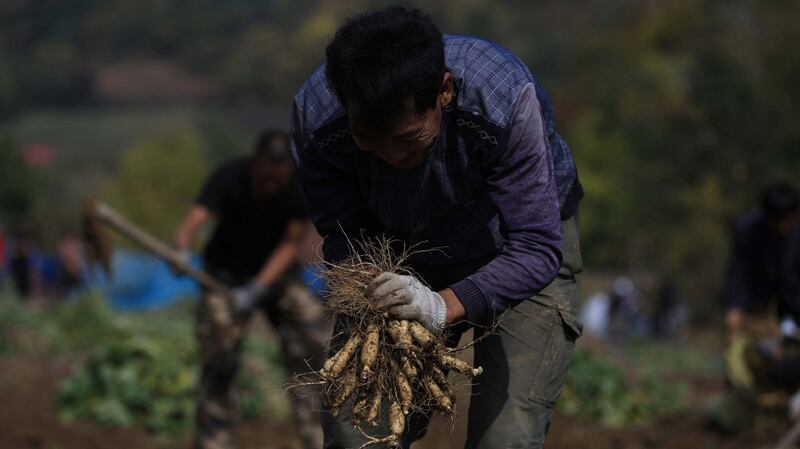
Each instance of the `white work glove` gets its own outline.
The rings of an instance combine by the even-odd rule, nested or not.
[[[255,307],[261,299],[268,292],[268,287],[259,284],[255,282],[250,282],[244,286],[234,289],[232,293],[233,295],[233,308],[237,315],[245,315],[250,313]]]
[[[446,323],[446,304],[441,296],[424,285],[412,276],[400,275],[394,273],[384,272],[375,278],[370,284],[367,291],[367,297],[373,301],[377,308],[388,311],[391,316],[398,319],[406,319],[418,321],[429,330],[435,332],[441,331]]]
[[[781,321],[780,325],[781,333],[783,337],[792,338],[800,338],[797,333],[798,327],[796,323],[792,317],[787,316]]]

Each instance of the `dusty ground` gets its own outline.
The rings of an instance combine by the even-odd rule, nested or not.
[[[168,449],[189,448],[188,440],[174,441],[159,441],[140,429],[108,429],[89,424],[64,425],[56,417],[54,399],[59,380],[68,373],[68,367],[61,361],[45,358],[0,358],[0,448],[5,449]],[[551,449],[672,449],[757,449],[770,447],[778,441],[782,429],[749,433],[732,438],[725,438],[705,428],[698,404],[690,412],[645,428],[607,429],[583,420],[558,415],[554,422],[546,448]],[[264,419],[243,424],[235,432],[244,449],[264,448],[288,449],[297,447],[291,422],[273,422]],[[425,440],[414,447],[419,448],[463,448],[464,418],[459,416],[454,423],[436,422]],[[461,410],[465,410],[467,399],[462,391],[460,400]],[[698,385],[706,391],[718,389],[719,385]]]

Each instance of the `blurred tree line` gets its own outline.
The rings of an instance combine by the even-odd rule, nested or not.
[[[800,179],[800,85],[800,53],[794,47],[800,36],[800,1],[712,0],[642,0],[442,1],[405,3],[431,13],[445,31],[483,36],[499,42],[520,56],[554,97],[560,129],[574,150],[587,195],[580,213],[587,264],[596,269],[666,274],[675,278],[686,296],[712,307],[727,249],[727,223],[753,203],[760,188],[771,181]],[[40,107],[108,106],[96,88],[96,73],[105,65],[146,58],[164,60],[212,81],[217,88],[211,107],[240,108],[253,103],[274,105],[287,111],[293,91],[323,59],[324,45],[341,20],[350,13],[391,4],[385,1],[253,0],[216,1],[208,0],[71,0],[10,0],[0,3],[0,117],[11,118]],[[161,132],[141,137],[122,160],[114,194],[134,215],[163,233],[178,208],[165,208],[165,198],[182,199],[198,181],[170,176],[186,169],[194,177],[210,167],[198,154],[208,155],[218,143],[205,127],[190,123],[169,136]],[[168,160],[179,153],[144,148],[185,148],[186,166]],[[142,178],[158,186],[135,187]]]

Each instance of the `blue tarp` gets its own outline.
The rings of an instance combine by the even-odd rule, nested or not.
[[[176,276],[171,270],[168,264],[160,259],[147,253],[127,250],[116,250],[112,262],[112,271],[113,275],[110,279],[99,267],[92,267],[89,284],[89,288],[100,288],[110,300],[113,308],[119,310],[146,310],[159,308],[170,305],[181,299],[188,298],[196,298],[199,293],[199,287],[194,280],[186,276]],[[195,261],[197,266],[199,266],[199,261]]]
[[[116,250],[112,262],[113,277],[109,278],[98,266],[92,268],[87,279],[90,288],[101,290],[110,299],[112,307],[117,310],[149,310],[169,306],[179,300],[189,298],[196,299],[200,291],[198,283],[188,276],[176,276],[166,262],[148,253],[126,250]],[[307,265],[302,269],[301,278],[317,296],[321,297],[325,287],[325,281],[320,277],[321,269],[320,265]],[[202,268],[201,260],[197,256],[192,264],[198,268]]]
[[[323,270],[324,267],[320,264],[308,264],[303,267],[301,273],[301,279],[311,290],[318,298],[323,298],[327,286],[325,280],[322,276]]]

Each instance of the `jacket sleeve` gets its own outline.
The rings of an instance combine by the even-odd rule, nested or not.
[[[507,145],[496,147],[494,152],[486,155],[484,162],[488,192],[499,212],[500,229],[505,241],[499,254],[474,274],[451,286],[466,310],[467,320],[473,323],[484,323],[493,315],[539,292],[553,280],[560,266],[562,239],[560,212],[553,171],[553,162],[546,140],[540,108],[532,82],[524,88],[515,104],[509,130]]]

